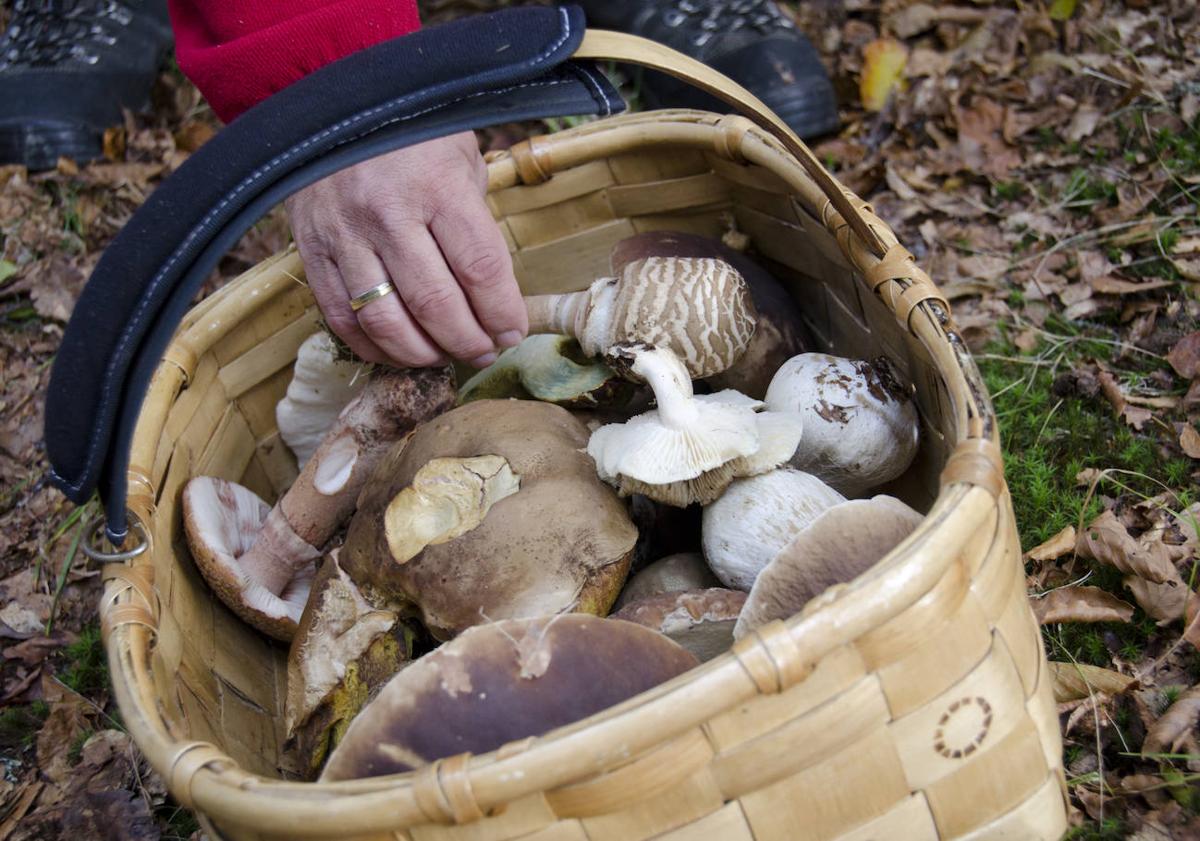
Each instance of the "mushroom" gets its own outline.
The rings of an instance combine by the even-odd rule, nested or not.
[[[758,400],[764,397],[772,375],[787,359],[806,350],[805,333],[799,310],[790,294],[774,277],[755,261],[719,240],[687,233],[668,231],[651,231],[624,239],[615,246],[610,259],[614,273],[618,275],[626,265],[640,259],[666,256],[720,259],[732,266],[747,284],[757,316],[757,327],[745,352],[725,370],[706,377],[707,383],[716,390],[734,388]]]
[[[336,355],[334,342],[323,329],[312,335],[302,343],[298,351],[291,379],[285,397],[276,405],[276,420],[280,436],[296,457],[298,467],[302,469],[342,410],[363,388],[367,382],[366,369],[361,363],[339,360]]]
[[[339,565],[336,550],[327,555],[313,583],[312,592],[289,650],[285,726],[305,778],[314,778],[356,714],[385,682],[411,661],[415,632],[408,622],[393,611],[377,609],[370,605]]]
[[[386,775],[406,771],[455,754],[489,752],[509,742],[543,734],[582,719],[639,694],[696,666],[696,658],[663,635],[632,623],[575,614],[498,622],[475,627],[412,664],[391,680],[353,722],[329,760],[320,778],[322,782]]]
[[[224,603],[256,627],[279,640],[290,641],[304,604],[290,602],[286,620],[258,624],[263,597],[259,590],[275,596],[282,594],[294,577],[309,568],[352,513],[361,488],[393,443],[401,440],[418,423],[452,406],[454,398],[453,382],[448,369],[415,369],[404,371],[376,367],[363,391],[344,409],[296,480],[250,537],[253,543],[230,556],[238,569],[236,578],[223,574],[219,580],[207,578]],[[199,501],[211,500],[212,494],[202,493],[205,476],[190,481],[183,498],[185,521],[195,523],[196,529],[189,527],[189,539],[202,572],[218,569],[199,560],[203,545],[201,523],[208,522],[189,510]],[[193,483],[201,483],[194,493],[189,492]]]
[[[709,588],[678,592],[667,592],[633,601],[613,614],[612,618],[633,622],[660,632],[692,653],[701,662],[706,662],[731,648],[735,623],[747,599],[746,592],[717,588]]]
[[[585,354],[598,357],[619,343],[645,343],[669,348],[683,361],[691,377],[705,377],[725,370],[743,354],[753,335],[756,321],[752,301],[744,280],[728,263],[710,258],[654,257],[626,264],[617,277],[597,279],[587,290],[564,294],[526,297],[531,333],[554,333],[576,336]]]
[[[694,395],[687,369],[671,351],[642,345],[619,345],[606,356],[618,370],[627,368],[651,385],[659,408],[634,417],[622,424],[610,424],[595,431],[588,442],[588,453],[595,460],[599,476],[617,487],[621,495],[642,494],[669,505],[683,507],[698,502],[704,505],[716,499],[735,477],[771,469],[788,458],[802,435],[799,417],[794,413],[784,413],[768,422],[755,411],[764,404],[731,390],[705,395]],[[760,453],[765,430],[772,446]]]
[[[767,391],[766,403],[769,410],[799,412],[803,419],[803,436],[789,465],[815,474],[846,495],[857,495],[903,474],[913,459],[918,449],[919,427],[917,411],[907,390],[898,382],[884,357],[869,362],[807,352],[788,360],[775,375]]]
[[[703,510],[702,543],[704,556],[715,575],[726,587],[749,591],[760,571],[801,531],[821,512],[845,501],[845,497],[813,475],[792,469],[781,469],[733,482],[718,500]]]
[[[505,350],[493,364],[475,374],[459,390],[459,403],[464,404],[473,400],[510,398],[542,400],[571,408],[611,407],[625,405],[635,388],[602,363],[584,355],[576,340],[567,336],[536,334],[528,337],[516,347]]]
[[[577,611],[602,615],[607,613],[627,575],[638,533],[617,495],[596,477],[594,466],[583,450],[588,432],[567,410],[547,403],[515,400],[478,400],[455,409],[417,428],[405,446],[392,449],[362,494],[341,555],[341,563],[372,603],[416,605],[432,635],[443,640],[484,621]]]
[[[275,532],[271,535],[292,558],[292,572],[279,593],[271,592],[248,574],[241,562],[265,528],[271,527],[270,507],[251,490],[230,481],[213,477],[195,477],[185,486],[182,499],[186,538],[198,569],[220,600],[246,622],[271,637],[285,641],[290,640],[308,597],[319,552],[287,532]]]
[[[619,610],[630,603],[661,594],[712,588],[719,584],[699,553],[687,552],[670,555],[650,564],[629,578],[616,603],[615,609]]]
[[[922,519],[921,515],[896,498],[880,495],[867,500],[850,500],[839,504],[818,515],[806,528],[799,532],[759,574],[733,631],[734,638],[739,639],[766,623],[794,615],[808,602],[832,586],[848,582],[865,572],[916,529]]]

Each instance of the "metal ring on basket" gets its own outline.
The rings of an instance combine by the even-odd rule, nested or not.
[[[130,530],[136,533],[138,542],[130,549],[110,552],[97,548],[102,544],[113,546],[103,531],[106,521],[102,513],[95,516],[85,527],[85,536],[80,545],[81,550],[90,560],[101,563],[111,563],[128,561],[142,554],[148,547],[148,540],[144,528],[139,519],[130,512]]]

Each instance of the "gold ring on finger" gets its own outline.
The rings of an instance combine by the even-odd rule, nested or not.
[[[371,288],[365,292],[350,299],[349,303],[353,311],[357,312],[369,303],[379,298],[384,297],[396,290],[390,280],[381,283]]]

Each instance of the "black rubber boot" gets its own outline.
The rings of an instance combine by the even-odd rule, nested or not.
[[[61,155],[83,162],[100,156],[103,129],[121,122],[123,107],[136,110],[145,106],[162,60],[172,43],[165,0],[14,0],[8,27],[0,40],[0,164],[23,164],[33,171],[53,168]]]
[[[779,9],[773,0],[573,0],[584,7],[590,26],[619,30],[656,40],[693,57],[724,73],[759,97],[804,139],[837,130],[839,122],[833,86],[814,46]],[[648,107],[688,107],[725,112],[731,109],[712,97],[661,73],[645,72],[641,91]]]

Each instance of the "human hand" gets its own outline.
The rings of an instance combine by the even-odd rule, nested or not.
[[[482,368],[493,361],[498,350],[518,344],[528,329],[527,315],[504,239],[483,199],[488,175],[473,133],[466,132],[392,152],[333,174],[292,196],[285,202],[295,241],[305,265],[309,285],[330,328],[362,359],[404,367],[425,367],[445,364],[450,356]],[[349,300],[389,280],[396,290],[353,311]]]

